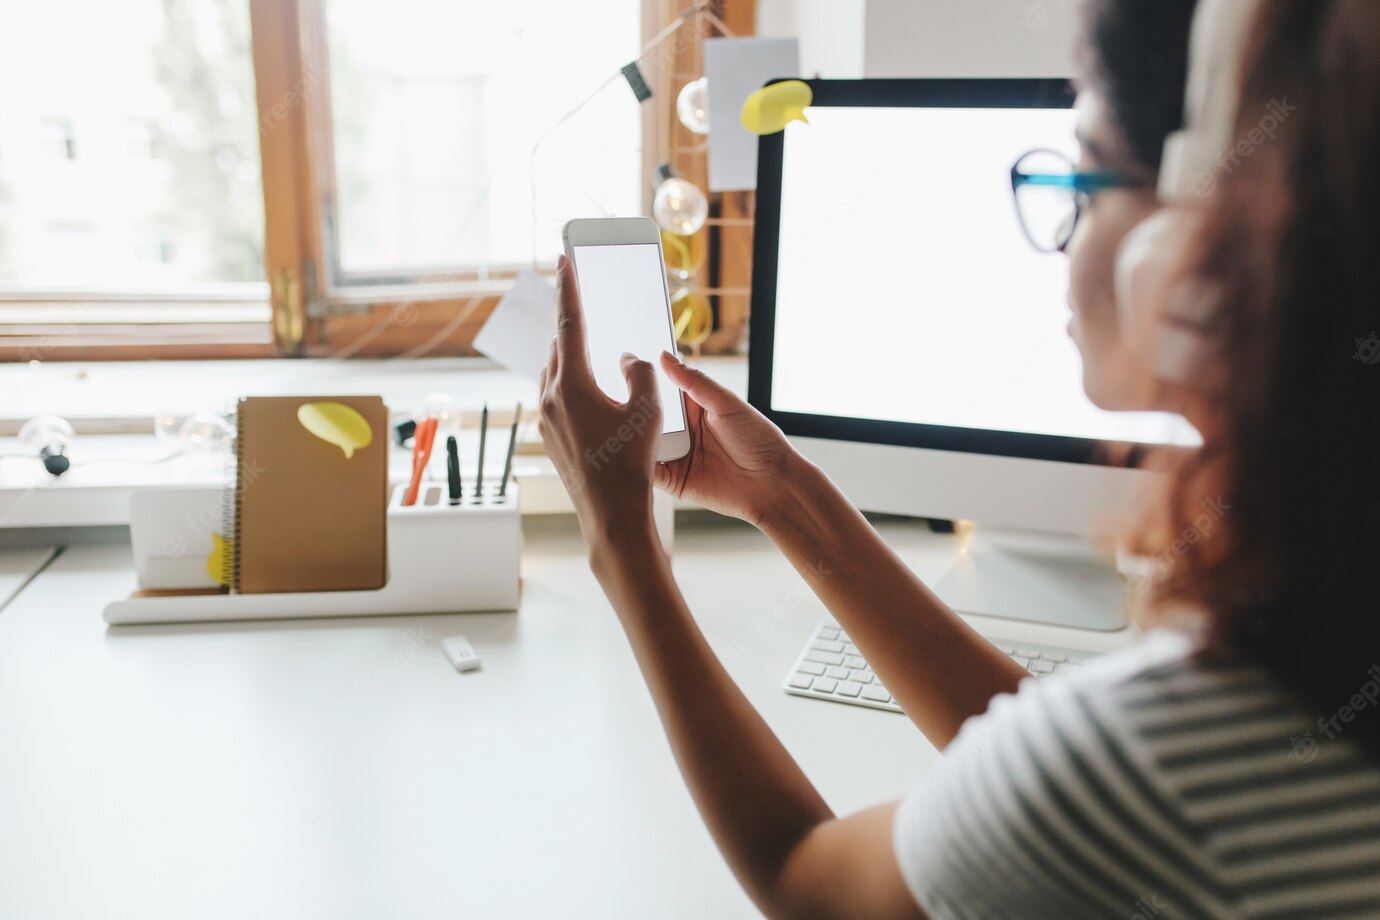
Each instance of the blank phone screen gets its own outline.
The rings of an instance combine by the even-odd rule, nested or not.
[[[675,353],[666,286],[665,271],[659,245],[654,243],[573,246],[573,256],[586,325],[590,361],[597,384],[609,397],[623,403],[630,395],[619,362],[626,351],[652,363],[656,370],[663,413],[663,434],[687,429],[679,391],[660,367],[659,355],[663,350]]]

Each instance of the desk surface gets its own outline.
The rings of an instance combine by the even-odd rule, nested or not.
[[[756,914],[720,858],[683,785],[621,630],[591,575],[573,521],[529,521],[521,613],[254,624],[106,628],[100,609],[134,585],[127,545],[71,546],[0,613],[0,882],[6,916],[58,918],[429,917],[748,917]],[[779,687],[823,609],[766,540],[746,527],[701,522],[677,531],[675,568],[691,605],[728,669],[837,811],[848,811],[899,796],[938,756],[903,716],[787,696]],[[887,523],[881,531],[923,578],[937,578],[954,559],[955,543],[913,524]],[[1113,647],[1127,639],[1004,623],[1002,635],[1094,649]],[[440,637],[465,633],[483,658],[483,670],[461,676],[437,647]]]

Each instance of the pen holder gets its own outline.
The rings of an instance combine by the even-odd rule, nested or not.
[[[516,609],[519,601],[519,561],[522,538],[516,485],[510,482],[505,495],[499,496],[497,486],[488,488],[478,497],[469,489],[458,505],[449,503],[445,483],[422,483],[415,505],[402,505],[406,485],[398,485],[392,491],[387,512],[389,575],[386,591],[394,591],[412,607],[413,612],[457,612]]]
[[[456,505],[449,504],[444,484],[423,483],[415,505],[402,506],[406,485],[393,486],[387,508],[387,583],[377,590],[228,594],[213,590],[145,591],[107,605],[103,617],[112,625],[182,622],[200,622],[517,610],[520,595],[519,564],[522,537],[518,506],[518,486],[511,482],[503,497],[492,487],[480,495],[468,494]]]

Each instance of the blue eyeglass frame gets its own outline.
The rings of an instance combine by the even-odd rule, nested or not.
[[[1017,215],[1023,232],[1034,248],[1045,253],[1063,252],[1072,238],[1078,222],[1093,195],[1107,190],[1144,187],[1144,183],[1116,170],[1098,170],[1078,171],[1071,160],[1057,151],[1045,149],[1034,149],[1021,155],[1011,169],[1012,192],[1016,199]],[[1067,189],[1074,193],[1074,213],[1066,231],[1053,249],[1048,248],[1035,239],[1028,226],[1020,207],[1019,190],[1025,186]],[[1066,173],[1028,173],[1020,171],[1021,164],[1036,153],[1057,157],[1070,165],[1070,171]]]

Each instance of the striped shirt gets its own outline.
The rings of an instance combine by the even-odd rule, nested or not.
[[[985,715],[968,720],[940,766],[905,797],[894,822],[894,849],[903,876],[917,903],[933,918],[1123,918],[1129,920],[1184,918],[1380,917],[1380,761],[1359,748],[1340,719],[1317,719],[1265,669],[1245,662],[1205,665],[1192,659],[1187,639],[1162,633],[1127,652],[1098,660],[1067,678],[1025,682],[1017,694],[997,698]],[[1376,676],[1357,674],[1358,691]]]

